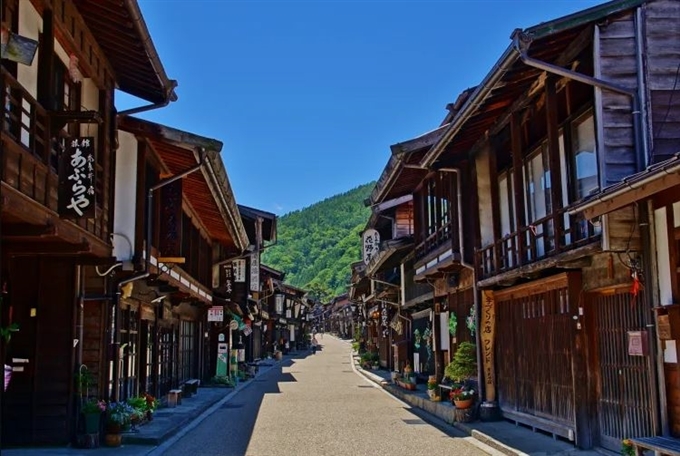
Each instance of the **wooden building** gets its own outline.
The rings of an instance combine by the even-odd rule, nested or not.
[[[640,350],[652,319],[653,300],[641,288],[641,282],[653,269],[640,244],[650,220],[647,213],[628,205],[588,222],[575,208],[583,201],[678,150],[678,128],[662,128],[675,106],[669,103],[680,64],[680,39],[676,25],[680,16],[680,4],[667,0],[645,1],[619,0],[513,33],[512,42],[479,86],[477,86],[418,164],[438,174],[457,169],[445,185],[456,185],[455,176],[473,176],[462,188],[476,188],[475,207],[462,212],[475,220],[465,232],[475,235],[475,283],[483,295],[479,307],[485,314],[480,323],[490,349],[481,354],[487,401],[497,401],[505,417],[571,440],[584,449],[599,446],[618,451],[622,438],[661,433],[654,349]]]
[[[653,164],[643,171],[628,177],[623,182],[610,186],[592,198],[585,200],[574,208],[574,212],[583,212],[587,219],[594,220],[631,205],[641,214],[647,214],[648,225],[641,225],[635,229],[648,230],[644,235],[643,260],[651,264],[651,270],[645,270],[649,279],[641,278],[645,293],[654,305],[655,331],[645,330],[641,332],[650,346],[656,343],[657,353],[657,372],[660,390],[658,400],[661,413],[663,434],[680,438],[680,378],[677,343],[680,338],[680,153],[676,153],[673,157]]]
[[[119,120],[114,227],[114,255],[122,264],[139,262],[132,272],[118,271],[113,281],[118,291],[112,316],[116,331],[113,338],[114,355],[107,378],[112,379],[107,395],[118,400],[148,392],[160,398],[189,380],[204,379],[209,340],[205,339],[207,309],[213,306],[214,265],[247,249],[248,241],[220,155],[221,142],[165,126],[127,116]],[[95,342],[107,334],[101,333]]]
[[[167,78],[135,1],[7,0],[2,1],[2,39],[24,41],[23,51],[30,51],[32,42],[38,49],[2,59],[0,74],[3,114],[0,118],[2,161],[2,321],[16,323],[19,329],[2,348],[3,361],[13,369],[11,383],[2,398],[2,444],[7,445],[67,443],[75,433],[75,376],[86,355],[84,307],[93,303],[106,309],[107,284],[97,274],[116,262],[112,255],[114,179],[116,136],[115,87],[157,107],[173,102],[175,82]],[[94,348],[105,359],[106,348],[103,344]]]

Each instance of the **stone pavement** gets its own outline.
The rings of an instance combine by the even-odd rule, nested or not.
[[[161,454],[160,450],[168,443],[177,439],[198,425],[204,419],[241,391],[252,384],[252,379],[238,384],[235,388],[215,387],[200,387],[197,394],[189,398],[183,398],[181,404],[173,408],[162,408],[157,410],[152,421],[140,427],[134,432],[127,432],[123,434],[123,443],[121,447],[110,448],[103,445],[103,439],[100,447],[95,449],[83,449],[68,447],[2,449],[2,456],[26,456],[30,455],[43,456],[83,456],[87,455],[104,456],[152,456],[156,454]],[[263,360],[260,364],[258,376],[279,365],[282,361],[268,360]]]
[[[425,385],[417,385],[416,391],[408,391],[393,384],[390,378],[390,372],[383,370],[365,370],[360,367],[357,356],[352,355],[353,363],[356,370],[372,381],[381,385],[384,390],[412,407],[416,408],[465,432],[472,437],[503,454],[514,456],[592,456],[613,455],[617,454],[602,449],[587,451],[577,449],[570,443],[539,432],[535,432],[527,427],[516,425],[508,421],[462,423],[453,421],[455,407],[448,401],[434,402],[430,400],[427,394]]]
[[[474,439],[502,454],[514,456],[588,456],[615,455],[604,450],[592,451],[582,451],[575,448],[572,444],[506,421],[492,422],[458,423],[453,421],[453,407],[448,401],[440,402],[431,402],[427,396],[424,385],[419,385],[417,391],[408,391],[391,384],[388,371],[380,370],[365,371],[359,366],[357,356],[349,355],[352,359],[353,368],[368,379],[382,386],[383,390],[404,402],[425,419],[431,421],[436,425],[452,425],[468,434]],[[182,399],[182,404],[174,408],[164,408],[157,411],[152,422],[139,427],[137,432],[126,433],[123,438],[123,446],[116,448],[109,448],[102,446],[96,449],[80,449],[68,447],[52,448],[37,448],[3,449],[2,456],[26,456],[30,455],[77,456],[93,455],[98,456],[154,456],[159,455],[182,436],[200,424],[203,420],[253,382],[249,380],[238,384],[235,388],[218,388],[200,387],[196,396]],[[266,360],[261,363],[258,376],[279,365],[282,361]],[[294,353],[289,356],[284,357],[284,361],[297,355]],[[349,353],[350,341],[346,341]],[[334,337],[327,333],[326,337]]]

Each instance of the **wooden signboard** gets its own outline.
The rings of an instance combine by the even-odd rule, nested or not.
[[[482,347],[482,357],[485,387],[485,398],[487,402],[492,402],[496,400],[494,356],[495,317],[495,303],[493,291],[489,290],[482,290],[481,317],[481,330],[480,334]]]
[[[59,189],[58,212],[61,217],[76,219],[83,218],[93,218],[95,214],[95,177],[94,164],[96,163],[94,137],[79,137],[69,140],[65,149],[59,154]]]
[[[160,231],[159,249],[163,257],[182,257],[182,180],[180,179],[163,187],[161,194],[161,218],[162,222],[159,227]]]

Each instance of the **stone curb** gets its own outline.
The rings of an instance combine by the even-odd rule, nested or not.
[[[171,429],[161,436],[154,439],[157,442],[152,444],[150,439],[145,442],[147,444],[157,445],[148,452],[145,456],[151,456],[160,455],[181,438],[190,431],[196,427],[204,420],[211,415],[240,392],[255,383],[254,379],[266,374],[273,369],[281,364],[285,359],[279,360],[270,360],[272,365],[260,370],[256,377],[246,382],[239,383],[232,391],[223,398],[211,404],[207,404],[197,415],[190,417]]]
[[[354,355],[352,357],[355,369],[365,377],[375,383],[379,385],[392,396],[441,420],[461,431],[483,444],[496,450],[503,454],[510,456],[529,456],[528,454],[515,449],[491,437],[484,433],[470,427],[463,423],[453,421],[453,409],[413,394],[407,394],[398,387],[393,385],[383,378],[377,375],[363,369],[355,361]]]

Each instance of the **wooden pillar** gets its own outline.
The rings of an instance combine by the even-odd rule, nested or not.
[[[594,442],[596,423],[591,421],[597,418],[595,384],[589,383],[588,372],[588,334],[594,334],[594,321],[586,321],[592,320],[593,314],[591,313],[586,316],[585,302],[582,298],[582,289],[581,276],[579,272],[568,273],[567,280],[569,306],[574,314],[578,319],[573,322],[574,328],[573,332],[574,336],[573,355],[572,362],[574,401],[576,436],[575,441],[577,446],[581,448],[592,448]]]
[[[564,220],[563,215],[558,213],[563,206],[563,202],[559,148],[558,104],[555,83],[557,79],[553,76],[549,76],[546,81],[545,89],[546,101],[546,119],[548,135],[548,148],[550,172],[550,180],[551,184],[550,193],[552,205],[555,249],[559,253],[563,244]],[[544,227],[544,234],[549,231]],[[549,251],[547,244],[545,251]]]
[[[517,245],[518,254],[517,256],[519,266],[526,262],[526,238],[523,230],[526,226],[526,219],[524,199],[523,170],[521,127],[521,122],[520,113],[514,112],[511,118],[511,148],[513,168],[514,196],[516,213],[515,221],[516,219]]]

